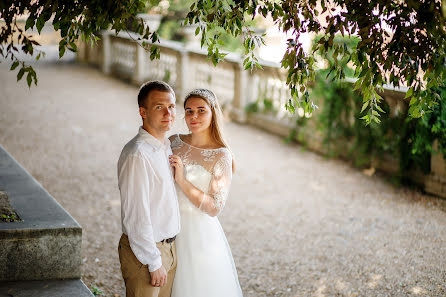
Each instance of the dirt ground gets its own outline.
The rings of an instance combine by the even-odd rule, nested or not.
[[[280,138],[249,126],[227,123],[227,136],[235,154],[237,168],[228,202],[220,218],[232,249],[244,295],[250,297],[279,296],[446,296],[446,201],[409,188],[398,188],[379,176],[367,176],[342,161],[325,159],[294,144],[286,146]],[[91,288],[95,287],[103,291],[105,296],[125,296],[118,260],[117,245],[121,232],[119,195],[117,186],[116,165],[122,146],[137,133],[140,120],[137,111],[136,97],[138,88],[114,78],[105,76],[96,69],[76,64],[44,64],[37,67],[39,86],[28,89],[24,81],[17,83],[15,76],[3,62],[0,66],[0,142],[62,205],[83,226],[82,263],[82,279]],[[180,115],[174,131],[185,130]]]

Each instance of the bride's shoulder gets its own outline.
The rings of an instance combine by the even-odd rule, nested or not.
[[[178,134],[174,134],[169,137],[169,141],[170,139],[171,141],[176,139],[185,142],[183,141],[187,141],[190,137],[190,134],[180,134],[176,133]]]
[[[214,151],[216,152],[215,161],[213,168],[213,175],[215,175],[220,176],[225,175],[232,171],[232,154],[230,150],[226,147],[222,147]]]
[[[226,147],[221,147],[217,149],[216,148],[217,154],[220,158],[224,158],[227,159],[232,160],[232,152]]]
[[[168,138],[171,143],[178,137],[178,134],[174,134],[168,137]]]
[[[171,144],[171,147],[174,148],[181,146],[181,140],[179,134],[174,134],[172,135],[168,138]]]

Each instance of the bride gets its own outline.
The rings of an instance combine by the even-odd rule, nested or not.
[[[171,166],[175,168],[175,175],[181,218],[181,231],[176,240],[176,245],[178,261],[171,297],[243,297],[239,283],[237,273],[230,249],[222,228],[217,217],[224,207],[228,194],[232,177],[233,167],[232,155],[222,136],[221,127],[222,113],[215,95],[207,89],[196,89],[187,95],[184,101],[185,121],[191,133],[187,135],[174,135],[170,137],[173,154],[169,159]]]

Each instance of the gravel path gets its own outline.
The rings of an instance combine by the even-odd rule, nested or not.
[[[340,161],[325,159],[296,145],[285,145],[280,138],[252,127],[227,123],[227,134],[236,156],[237,169],[228,203],[220,218],[232,248],[242,288],[246,297],[280,296],[446,296],[446,201],[411,189],[395,187],[380,176],[369,177]],[[83,255],[82,278],[89,287],[95,286],[104,292],[105,296],[125,296],[117,252],[117,243],[120,236],[120,204],[116,175],[116,163],[122,146],[136,134],[140,123],[136,103],[137,87],[113,78],[104,76],[96,69],[74,64],[50,64],[37,66],[39,86],[29,89],[24,82],[16,83],[15,75],[2,63],[0,67],[0,142],[73,216],[83,227]],[[184,129],[180,119],[176,126],[176,131]]]

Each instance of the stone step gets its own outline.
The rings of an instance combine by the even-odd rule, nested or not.
[[[94,296],[80,279],[72,279],[68,280],[53,280],[31,281],[0,282],[0,297],[90,297]]]
[[[16,212],[22,221],[18,222],[0,222],[0,281],[47,280],[56,279],[80,279],[81,273],[81,249],[82,231],[81,227],[43,187],[0,145],[0,190],[8,195],[11,206]]]

